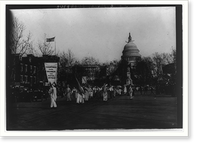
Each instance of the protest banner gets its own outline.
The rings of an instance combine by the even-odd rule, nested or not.
[[[49,83],[50,82],[52,84],[55,82],[57,85],[57,63],[44,63],[47,77]]]

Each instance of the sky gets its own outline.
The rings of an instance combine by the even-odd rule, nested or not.
[[[25,25],[24,37],[31,31],[35,49],[38,50],[38,43],[44,41],[46,33],[46,38],[55,37],[55,42],[51,42],[53,48],[56,46],[56,50],[60,52],[70,49],[78,60],[80,60],[87,56],[93,56],[101,62],[105,62],[115,60],[120,60],[124,46],[125,46],[128,39],[129,31],[142,56],[151,56],[154,52],[163,53],[170,53],[171,49],[176,47],[175,9],[175,7],[132,7],[126,8],[120,7],[122,8],[89,8],[43,9],[22,9],[12,10],[13,15],[18,18],[18,20]]]

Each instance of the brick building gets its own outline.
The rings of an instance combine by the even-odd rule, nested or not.
[[[45,82],[47,82],[46,74],[44,66],[45,61],[46,62],[58,62],[59,60],[59,58],[55,56],[49,56],[35,57],[34,55],[30,54],[25,57],[20,57],[20,55],[18,54],[14,54],[13,56],[12,54],[13,61],[13,65],[11,69],[11,85],[14,86],[22,86],[31,89],[35,89],[44,86]]]
[[[22,57],[18,54],[14,54],[16,55],[12,55],[14,62],[13,60],[13,64],[11,74],[11,84],[16,86],[17,85],[27,87],[36,87],[37,83],[37,72],[38,66],[40,63],[40,59],[37,57],[32,56],[34,55],[27,55],[27,57]]]

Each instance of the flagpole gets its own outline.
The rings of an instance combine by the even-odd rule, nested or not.
[[[56,38],[55,40],[55,56],[56,54]]]
[[[56,54],[56,40],[54,36],[55,46],[55,56]],[[56,85],[57,83],[57,74],[58,70],[57,68],[56,75]],[[58,66],[58,63],[57,64]]]

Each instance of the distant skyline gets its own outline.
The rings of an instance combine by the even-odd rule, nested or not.
[[[150,56],[156,52],[162,53],[165,52],[170,53],[171,49],[176,47],[176,39],[175,16],[175,7],[131,7],[127,8],[81,8],[59,9],[24,9],[12,10],[14,16],[25,25],[24,37],[30,31],[32,35],[32,40],[33,40],[35,49],[38,49],[38,42],[44,41],[44,33],[48,39],[55,36],[56,50],[60,52],[70,49],[74,54],[78,61],[87,56],[93,56],[101,62],[121,59],[122,52],[128,38],[129,32],[131,33],[132,37],[142,56]],[[52,46],[55,46],[52,41]]]

